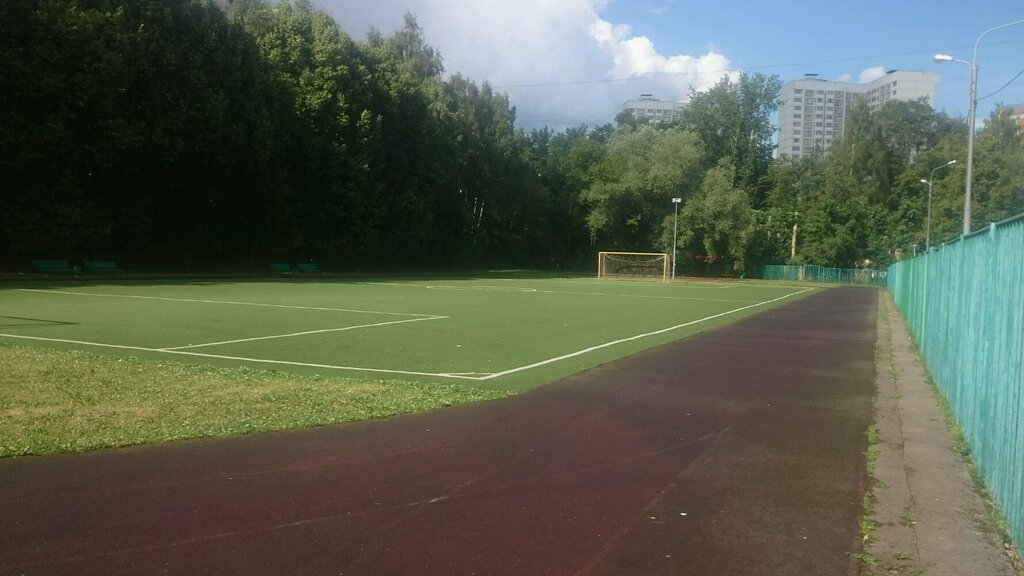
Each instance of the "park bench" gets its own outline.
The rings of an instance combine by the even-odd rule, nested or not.
[[[272,273],[283,274],[289,273],[293,272],[291,265],[287,263],[270,263],[269,267]]]
[[[102,260],[86,260],[84,263],[84,270],[88,272],[99,273],[110,273],[123,272],[123,270],[118,267],[116,261]]]
[[[33,260],[32,262],[33,270],[44,273],[77,273],[79,268],[72,266],[68,260],[58,260],[44,259],[42,260]]]
[[[309,262],[299,262],[296,267],[297,271],[301,273],[319,273],[320,270],[315,263]]]

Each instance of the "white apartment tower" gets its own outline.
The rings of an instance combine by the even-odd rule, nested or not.
[[[622,106],[622,111],[628,111],[634,119],[640,120],[645,119],[651,124],[667,123],[678,119],[679,112],[685,107],[685,103],[656,99],[650,94],[642,94],[640,99],[626,101]]]
[[[801,80],[791,81],[783,85],[780,92],[778,155],[799,159],[805,155],[829,150],[836,139],[843,135],[849,110],[856,99],[866,98],[870,109],[874,111],[891,100],[911,101],[925,98],[929,106],[934,104],[935,74],[928,72],[891,70],[876,80],[863,84],[822,80],[810,75]]]

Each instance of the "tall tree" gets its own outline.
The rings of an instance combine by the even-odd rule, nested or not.
[[[620,128],[609,142],[606,156],[596,168],[593,180],[582,196],[584,203],[588,206],[587,225],[595,242],[604,250],[648,251],[660,244],[659,237],[664,216],[673,209],[671,198],[676,197],[688,198],[696,188],[695,184],[699,179],[701,156],[700,142],[694,134],[676,129],[665,130],[644,126],[637,129]]]
[[[984,129],[976,138],[975,167],[973,188],[972,229],[1003,220],[1024,212],[1024,143],[1018,125],[1010,115],[1010,109],[998,106],[986,121]]]
[[[734,185],[749,192],[756,203],[761,203],[764,191],[757,186],[772,162],[774,127],[771,123],[771,116],[778,108],[778,94],[782,84],[779,78],[758,73],[752,74],[742,73],[736,81],[725,75],[715,86],[704,92],[694,92],[687,107],[681,113],[680,126],[697,134],[704,146],[704,167],[711,170],[724,158],[729,158],[735,169],[733,173]]]
[[[455,187],[460,195],[463,207],[462,250],[465,257],[477,262],[486,257],[505,263],[517,262],[529,257],[521,251],[525,245],[536,245],[537,223],[533,218],[541,218],[537,205],[544,193],[534,165],[530,161],[526,139],[514,128],[515,112],[506,95],[495,93],[486,82],[481,88],[460,75],[454,75],[444,86],[453,119],[453,140],[457,145],[459,165]]]
[[[544,220],[547,251],[556,266],[574,268],[591,262],[593,253],[585,218],[586,214],[581,196],[591,184],[595,170],[605,155],[605,147],[602,133],[591,131],[584,125],[567,128],[563,133],[554,134],[548,129],[531,131],[528,138],[529,148],[545,190],[548,212]]]
[[[812,207],[818,203],[825,189],[825,174],[823,158],[811,155],[797,160],[783,158],[772,165],[765,180],[769,188],[763,223],[763,256],[766,262],[782,263],[795,256],[793,252],[794,237],[798,235],[801,223]],[[798,246],[803,246],[806,242],[801,242]]]
[[[263,211],[273,203],[238,202],[239,181],[263,182],[265,160],[274,153],[272,119],[279,111],[273,90],[261,81],[263,67],[250,40],[232,27],[223,11],[203,3],[181,0],[170,2],[146,1],[50,2],[42,0],[17,4],[4,53],[5,111],[4,178],[12,184],[8,216],[3,225],[12,253],[80,258],[111,257],[132,260],[165,261],[185,255],[208,254],[219,260],[250,252],[269,230],[281,230]],[[244,90],[251,99],[236,107],[232,100]],[[252,161],[253,155],[263,155],[263,161]]]
[[[735,270],[742,272],[747,265],[748,247],[755,232],[755,216],[747,193],[733,184],[735,180],[734,168],[728,159],[724,157],[716,167],[705,174],[701,190],[686,202],[681,214],[683,224],[681,238],[684,249],[692,255],[699,255],[712,258],[727,257],[732,261]],[[670,224],[670,219],[666,218],[663,227],[668,231]]]

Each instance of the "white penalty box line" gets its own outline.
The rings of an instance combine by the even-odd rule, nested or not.
[[[134,299],[176,302],[246,306],[349,313],[406,317],[398,320],[331,328],[235,339],[170,347],[152,348],[139,348],[146,350],[170,352],[174,351],[256,341],[304,336],[323,333],[338,332],[431,320],[448,319],[448,316],[339,308],[290,305],[202,299],[193,299],[149,296],[112,294],[36,289],[18,289],[22,291],[50,294],[96,297]]]
[[[494,373],[438,373],[408,370],[372,368],[254,358],[203,353],[171,348],[151,348],[110,344],[64,339],[29,336],[0,333],[0,337],[39,341],[53,342],[118,349],[171,354],[275,365],[295,366],[347,371],[451,378],[476,381],[489,380],[554,363],[620,344],[662,334],[776,302],[814,290],[816,288],[806,288],[776,298],[737,308],[688,322],[653,331],[592,346],[573,352],[526,365]],[[430,316],[419,319],[424,320],[448,318],[443,316]]]
[[[357,325],[334,328],[322,329],[274,335],[263,336],[229,340],[173,347],[160,348],[159,350],[169,351],[182,350],[246,342],[303,336],[315,334],[346,331],[351,330],[377,327],[423,321],[444,319],[449,318],[446,316],[436,316],[432,317],[422,317],[378,323]]]
[[[169,354],[265,364],[316,368],[351,371],[438,377],[444,377],[477,380],[482,378],[465,374],[449,373],[436,373],[391,369],[383,369],[325,364],[224,355],[213,354],[161,348],[151,348],[136,346],[120,345],[76,340],[19,335],[0,333],[0,337],[88,346],[134,351]]]

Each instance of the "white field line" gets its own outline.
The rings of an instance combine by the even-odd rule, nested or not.
[[[436,316],[432,317],[427,317],[415,318],[370,324],[358,325],[336,328],[314,330],[292,333],[246,338],[181,346],[161,348],[161,350],[168,351],[181,350],[246,342],[302,336],[322,333],[339,332],[364,328],[370,328],[391,325],[430,320],[447,319],[447,316]]]
[[[91,293],[54,290],[34,289],[16,289],[20,291],[79,296],[117,298],[154,300],[176,302],[200,303],[234,305],[290,309],[341,312],[398,316],[424,317],[432,319],[440,317],[432,314],[400,313],[368,310],[288,305],[246,302],[162,297],[150,296]]]
[[[778,301],[810,291],[815,288],[806,288],[777,298],[752,304],[692,321],[662,329],[596,345],[568,354],[495,373],[482,373],[478,376],[473,376],[468,373],[434,373],[418,371],[370,368],[263,359],[201,353],[179,350],[120,345],[63,339],[28,336],[0,333],[0,337],[4,337],[29,340],[56,342],[80,345],[181,355],[268,364],[308,367],[328,369],[423,376],[444,377],[478,381],[488,380],[568,359],[627,342],[661,334]]]
[[[267,364],[307,367],[366,372],[456,378],[470,380],[480,380],[483,378],[476,376],[468,376],[463,373],[435,373],[416,371],[370,368],[278,360],[276,360],[212,354],[165,349],[110,344],[64,339],[28,336],[0,333],[0,337],[4,337],[28,340],[54,342],[99,347],[190,356]]]
[[[692,321],[651,332],[641,334],[593,346],[582,350],[527,365],[480,377],[479,380],[487,380],[557,362],[630,341],[636,340],[665,333],[756,307],[772,303],[812,290],[814,288],[807,288],[797,292],[791,293],[777,298],[738,308]]]
[[[626,294],[599,292],[565,291],[530,289],[523,288],[519,289],[512,289],[504,287],[485,286],[465,287],[449,285],[418,285],[370,282],[364,282],[360,284],[409,288],[461,291],[490,291],[513,292],[586,296],[594,296],[626,298],[672,300],[683,300],[730,303],[757,303],[762,302],[757,300],[735,299],[725,299],[694,297]]]

